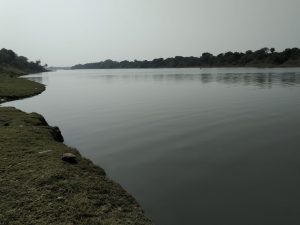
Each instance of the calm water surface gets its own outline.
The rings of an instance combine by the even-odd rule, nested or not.
[[[35,111],[43,114],[51,125],[56,125],[61,128],[67,144],[80,149],[81,153],[106,170],[109,176],[121,184],[139,201],[149,217],[158,225],[293,225],[300,224],[300,68],[292,69],[201,69],[111,70],[91,70],[61,71],[39,74],[29,77],[47,85],[47,90],[39,96],[5,104],[30,112]]]

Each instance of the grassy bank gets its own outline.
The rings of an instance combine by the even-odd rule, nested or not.
[[[110,225],[118,225],[133,224],[137,225],[152,224],[144,215],[142,210],[138,203],[119,185],[107,178],[103,169],[96,166],[88,160],[81,157],[77,150],[69,148],[61,142],[62,138],[58,129],[49,126],[41,115],[34,113],[28,114],[11,107],[0,107],[0,194],[1,198],[0,205],[0,224],[13,224],[17,225],[32,224],[44,225],[48,224],[89,225],[97,224]],[[0,98],[7,100],[31,96],[45,89],[42,85],[22,79],[0,75]],[[76,157],[76,163],[70,163],[60,159],[64,153],[73,153]]]
[[[18,75],[14,74],[2,73],[0,73],[0,103],[6,101],[24,98],[27,97],[33,96],[42,92],[45,90],[45,86],[41,84],[22,78],[18,78]]]

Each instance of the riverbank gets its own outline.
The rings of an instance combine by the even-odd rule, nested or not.
[[[0,188],[1,197],[0,206],[0,224],[92,224],[124,224],[151,225],[151,221],[145,217],[143,211],[135,199],[124,190],[121,186],[107,178],[104,170],[96,166],[90,161],[82,157],[78,151],[67,146],[62,143],[63,139],[58,128],[49,126],[46,121],[41,115],[34,113],[26,113],[11,107],[0,107],[0,179],[1,183]],[[43,85],[24,79],[17,78],[17,76],[5,75],[0,74],[0,98],[2,102],[32,96],[46,90]],[[63,153],[72,153],[77,159],[70,162],[61,160]]]
[[[45,86],[39,83],[34,82],[26,79],[24,78],[19,78],[19,75],[10,73],[11,74],[1,73],[0,74],[0,103],[7,101],[15,100],[33,96],[41,93],[45,90]]]

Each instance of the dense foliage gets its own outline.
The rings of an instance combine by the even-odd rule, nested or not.
[[[42,66],[40,61],[39,60],[35,62],[28,61],[27,57],[22,56],[18,56],[14,51],[3,48],[3,49],[0,50],[0,72],[5,72],[10,71],[8,72],[23,73],[33,73],[45,71],[45,70],[44,66]]]
[[[147,60],[141,61],[136,60],[134,61],[123,61],[119,62],[110,60],[94,63],[90,63],[82,65],[81,64],[73,66],[72,69],[100,69],[123,68],[173,68],[196,67],[243,67],[247,66],[264,67],[287,66],[300,66],[300,49],[296,48],[291,49],[287,49],[282,52],[276,52],[274,48],[263,48],[256,51],[249,50],[244,53],[236,52],[229,52],[220,54],[215,56],[210,53],[203,53],[201,57],[187,57],[177,56],[173,58],[166,58],[168,59],[158,58],[148,62]]]

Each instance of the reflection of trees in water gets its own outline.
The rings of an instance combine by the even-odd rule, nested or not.
[[[217,77],[214,80],[221,83],[231,84],[235,84],[250,85],[261,87],[272,87],[272,85],[288,85],[288,86],[300,84],[300,74],[292,73],[275,74],[269,73],[260,73],[258,74],[235,74],[211,75]]]
[[[274,85],[285,85],[289,86],[296,85],[300,84],[300,73],[284,73],[280,74],[274,73],[232,73],[216,74],[212,73],[198,74],[154,74],[148,73],[150,74],[112,75],[106,75],[98,77],[99,78],[109,80],[111,81],[116,80],[122,80],[147,81],[145,80],[154,81],[173,81],[177,82],[186,81],[195,81],[200,82],[204,84],[212,83],[214,82],[228,84],[238,84],[246,86],[256,86],[264,88],[270,88]]]
[[[147,80],[160,81],[182,81],[197,80],[201,81],[202,78],[201,75],[181,74],[158,74],[152,75],[154,74],[144,75],[138,74],[134,74],[132,75],[106,75],[97,77],[96,79],[101,78],[107,80],[128,80],[143,81]]]
[[[171,80],[178,81],[192,81],[196,80],[201,81],[201,77],[200,75],[184,74],[171,74],[167,75],[153,75],[154,80],[165,81],[163,80],[169,81],[169,80],[173,81]]]
[[[213,81],[213,75],[211,74],[203,74],[202,73],[201,78],[202,83],[206,84],[204,83],[209,83]]]
[[[230,84],[234,84],[251,85],[262,87],[271,87],[273,82],[273,75],[271,74],[224,74],[222,75],[216,75],[216,79],[215,80],[220,83]]]

